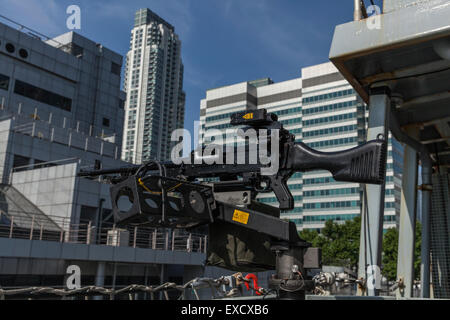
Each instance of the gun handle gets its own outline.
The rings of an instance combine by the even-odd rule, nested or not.
[[[295,171],[326,170],[331,172],[335,180],[359,183],[381,184],[384,183],[386,171],[387,145],[385,140],[373,140],[364,144],[345,151],[335,152],[322,152],[312,149],[302,142],[296,143],[289,151],[287,163],[287,167]]]
[[[271,187],[279,203],[279,210],[292,210],[294,207],[294,199],[288,187],[287,183],[287,179],[281,175],[274,176],[270,176]]]

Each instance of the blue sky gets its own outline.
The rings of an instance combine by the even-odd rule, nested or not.
[[[69,0],[0,0],[1,14],[51,37],[69,31],[66,26],[66,8],[73,3],[81,7],[81,29],[77,32],[125,56],[129,46],[130,31],[133,25],[134,12],[140,8],[149,8],[173,25],[182,42],[182,55],[185,68],[184,89],[187,93],[185,127],[192,132],[193,121],[198,120],[200,100],[205,97],[205,90],[219,86],[266,77],[270,77],[276,82],[299,77],[301,67],[328,61],[329,50],[335,26],[353,20],[353,0],[347,0],[201,0],[130,0],[126,1],[114,0]]]

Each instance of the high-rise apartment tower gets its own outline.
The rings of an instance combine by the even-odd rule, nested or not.
[[[183,89],[183,66],[181,58],[181,42],[173,26],[148,9],[140,9],[135,13],[134,27],[131,32],[130,50],[127,55],[125,72],[124,89],[127,93],[127,98],[125,106],[124,136],[122,154],[124,160],[138,164],[150,160],[169,160],[172,144],[170,140],[172,131],[178,128],[182,128],[184,124],[185,96]]]

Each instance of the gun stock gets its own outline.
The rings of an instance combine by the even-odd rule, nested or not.
[[[331,172],[335,180],[360,183],[381,184],[385,181],[385,177],[387,150],[387,146],[385,140],[377,139],[348,150],[337,152],[322,152],[315,150],[300,142],[292,146],[292,153],[289,157],[287,166],[293,170],[298,171],[321,170],[327,170]]]

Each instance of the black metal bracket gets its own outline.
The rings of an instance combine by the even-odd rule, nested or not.
[[[215,204],[212,190],[210,186],[191,183],[186,181],[173,178],[157,176],[148,176],[142,179],[133,175],[118,184],[111,186],[110,190],[112,203],[112,207],[116,223],[119,225],[136,224],[145,225],[149,227],[190,228],[205,224],[214,222],[213,212],[215,209]],[[163,203],[161,188],[163,188],[167,191],[166,205],[162,211]],[[122,205],[121,201],[125,202],[128,206]]]

